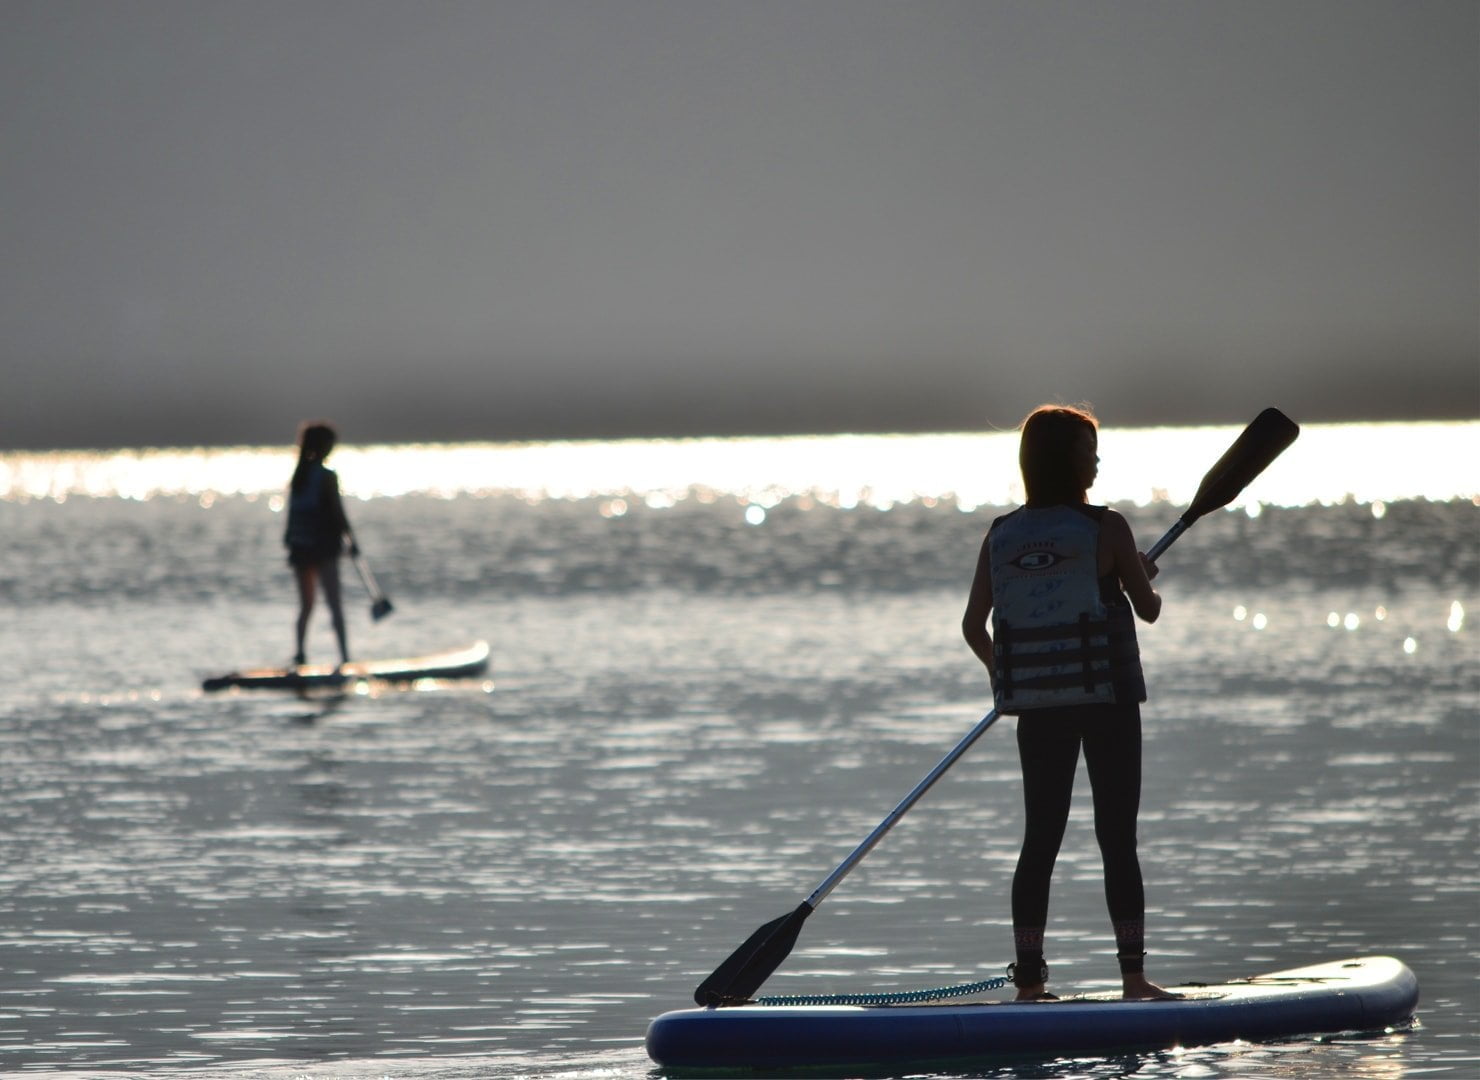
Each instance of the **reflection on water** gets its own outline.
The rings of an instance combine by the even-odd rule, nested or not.
[[[7,970],[0,1058],[11,1067],[358,1060],[362,1076],[555,1075],[583,1056],[601,1075],[642,1076],[638,1041],[648,1016],[683,1004],[692,985],[753,926],[792,907],[973,722],[984,695],[954,653],[954,593],[848,598],[664,596],[644,613],[688,633],[613,635],[622,603],[526,600],[473,611],[521,630],[501,647],[501,690],[352,699],[304,726],[301,705],[248,694],[201,698],[180,681],[160,699],[9,713],[2,728],[9,768],[0,795],[17,824],[5,861]],[[1207,1049],[1136,1059],[1136,1076],[1408,1075],[1402,1063],[1443,1070],[1456,1052],[1441,1040],[1473,1039],[1476,851],[1474,685],[1459,636],[1412,657],[1345,630],[1311,644],[1283,617],[1258,634],[1227,617],[1228,597],[1211,594],[1177,618],[1216,625],[1217,673],[1173,634],[1147,640],[1159,693],[1148,715],[1148,777],[1142,828],[1157,973],[1173,979],[1230,977],[1349,953],[1397,953],[1421,973],[1425,1030],[1403,1039]],[[827,902],[769,988],[777,992],[909,988],[997,975],[1010,954],[1006,892],[1018,836],[1011,732],[992,732]],[[1077,990],[1110,987],[1115,971],[1086,806],[1080,806],[1057,874],[1051,945],[1057,975]],[[1045,1067],[1043,1077],[1125,1075],[1120,1060]],[[1349,674],[1302,690],[1314,667]]]

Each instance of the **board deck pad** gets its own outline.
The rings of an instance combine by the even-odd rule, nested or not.
[[[204,679],[202,689],[209,692],[232,688],[249,689],[290,689],[335,688],[362,681],[413,682],[422,679],[452,679],[473,677],[483,673],[488,666],[490,651],[487,642],[479,641],[465,647],[422,656],[352,662],[341,666],[327,665],[305,665],[296,667],[264,668],[233,672]]]
[[[653,1019],[645,1037],[649,1056],[660,1065],[680,1072],[737,1071],[767,1074],[834,1068],[920,1067],[952,1063],[1084,1055],[1205,1045],[1236,1040],[1256,1041],[1335,1032],[1371,1032],[1402,1025],[1412,1018],[1418,999],[1417,977],[1400,961],[1389,956],[1340,960],[1213,985],[1191,984],[1168,988],[1184,995],[1181,1000],[1128,1002],[1108,993],[1039,1002],[981,1001],[895,1005],[748,1005],[678,1010]]]

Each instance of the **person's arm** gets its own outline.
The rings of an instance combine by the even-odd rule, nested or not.
[[[995,687],[995,673],[993,665],[993,646],[987,627],[987,620],[993,605],[990,566],[990,555],[988,543],[984,538],[981,549],[962,624],[963,635],[973,652],[987,669],[989,677]]]
[[[1158,571],[1156,566],[1137,550],[1133,534],[1128,523],[1122,515],[1113,510],[1107,510],[1102,519],[1101,531],[1112,558],[1114,571],[1117,575],[1136,614],[1149,623],[1154,623],[1160,614],[1162,603],[1160,596],[1150,583]]]
[[[347,538],[349,542],[349,551],[351,555],[358,555],[358,546],[344,508],[335,472],[326,469],[326,485],[323,497],[325,506],[331,521],[335,522],[339,534]]]

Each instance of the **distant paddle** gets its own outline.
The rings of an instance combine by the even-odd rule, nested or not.
[[[854,867],[998,718],[999,714],[994,708],[966,735],[843,862],[793,911],[761,926],[695,989],[694,1000],[699,1006],[721,1006],[745,1003],[790,954],[805,920]],[[1300,428],[1278,410],[1270,407],[1254,419],[1204,477],[1190,506],[1146,554],[1154,561],[1199,518],[1228,504],[1296,439]]]
[[[383,593],[361,554],[357,550],[352,552],[351,558],[362,581],[370,594],[372,602],[370,611],[373,621],[379,621],[394,610],[391,601]]]

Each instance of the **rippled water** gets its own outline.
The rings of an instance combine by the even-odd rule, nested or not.
[[[256,498],[0,502],[7,677],[0,700],[0,1071],[284,1078],[647,1077],[642,1032],[653,1014],[685,1005],[693,986],[756,925],[792,909],[981,716],[987,689],[956,629],[980,534],[995,512],[938,501],[845,509],[789,497],[747,526],[744,504],[724,497],[612,514],[611,500],[406,496],[352,506],[358,530],[398,610],[376,624],[355,592],[351,643],[360,655],[404,654],[488,638],[495,654],[490,681],[310,701],[268,694],[201,695],[201,676],[291,652],[292,589],[277,545],[281,520]],[[1414,1032],[1045,1064],[1040,1077],[1466,1077],[1479,1074],[1480,687],[1473,625],[1480,612],[1480,510],[1473,501],[1403,501],[1216,513],[1181,539],[1164,560],[1165,616],[1142,635],[1150,681],[1142,826],[1153,975],[1170,981],[1222,979],[1354,954],[1396,954],[1417,971],[1424,997]],[[1008,889],[1021,821],[1011,720],[985,738],[825,903],[768,992],[915,988],[997,975],[1010,956]],[[1064,989],[1108,988],[1115,972],[1083,779],[1055,882],[1049,958]],[[1126,508],[1145,547],[1175,513],[1154,505]],[[311,643],[327,657],[331,637],[321,621]]]

